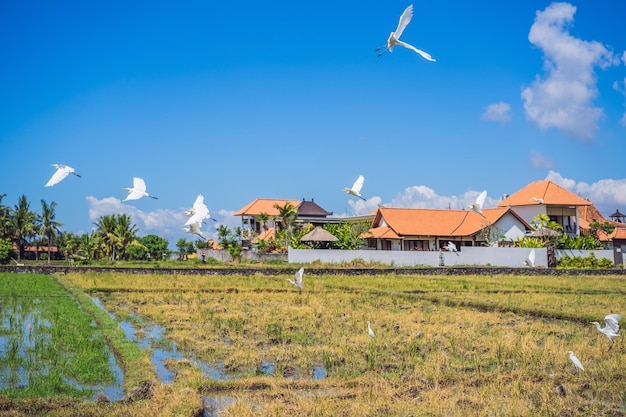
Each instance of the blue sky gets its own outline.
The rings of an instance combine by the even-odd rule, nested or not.
[[[156,233],[173,243],[182,237],[195,241],[195,236],[182,232],[186,210],[201,193],[217,222],[204,227],[205,236],[212,236],[217,225],[237,226],[241,222],[231,214],[256,198],[311,199],[338,217],[363,214],[382,204],[399,207],[465,208],[483,189],[488,191],[486,207],[494,206],[503,194],[511,194],[531,182],[548,178],[591,200],[607,216],[617,209],[626,213],[626,34],[623,28],[626,1],[545,2],[447,1],[414,3],[414,15],[400,39],[430,53],[437,61],[432,63],[400,45],[377,59],[375,49],[384,44],[409,2],[301,2],[113,1],[105,2],[3,2],[0,6],[0,190],[5,205],[14,206],[21,195],[26,195],[33,210],[41,212],[40,200],[57,203],[56,214],[65,231],[88,233],[99,215],[118,213],[131,214],[141,235]],[[69,177],[53,187],[43,187],[54,171],[50,163],[70,164],[83,178]],[[152,198],[122,203],[135,175],[144,178]],[[364,174],[363,202],[341,191]]]

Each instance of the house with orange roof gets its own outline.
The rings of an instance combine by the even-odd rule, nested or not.
[[[431,209],[415,208],[398,208],[380,207],[375,216],[371,229],[361,236],[366,240],[368,248],[379,250],[399,250],[403,251],[418,250],[441,250],[450,240],[459,248],[463,246],[479,246],[484,245],[491,246],[501,241],[511,241],[523,236],[533,228],[513,210],[506,208],[498,208],[484,209],[482,215],[470,210]]]
[[[333,213],[327,211],[321,207],[312,199],[308,201],[304,199],[300,200],[284,199],[258,198],[235,212],[234,216],[241,216],[242,220],[242,234],[244,242],[253,242],[258,239],[262,235],[267,239],[274,236],[274,232],[277,220],[280,216],[280,212],[275,206],[284,207],[287,202],[297,209],[296,224],[313,224],[314,226],[323,225],[330,222],[338,222],[338,218],[329,218]],[[269,220],[264,223],[259,221],[257,217],[262,214],[268,214]]]
[[[511,208],[528,223],[532,223],[533,218],[540,214],[545,214],[549,216],[550,220],[560,224],[565,232],[571,235],[580,235],[580,220],[581,208],[592,205],[590,201],[577,195],[550,180],[534,181],[515,193],[507,197],[497,204],[497,207]]]

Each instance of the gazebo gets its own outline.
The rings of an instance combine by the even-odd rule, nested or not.
[[[300,240],[304,242],[312,242],[313,246],[317,248],[321,246],[328,248],[330,247],[330,243],[338,240],[338,238],[333,235],[329,232],[317,225],[312,231],[303,236]]]
[[[616,212],[609,216],[613,221],[621,223],[624,223],[624,219],[626,218],[626,215],[623,214],[618,211],[620,210],[616,210]]]

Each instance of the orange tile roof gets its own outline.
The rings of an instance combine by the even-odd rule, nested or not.
[[[401,239],[391,228],[387,227],[378,227],[371,229],[367,232],[364,233],[359,237],[364,238],[397,239]]]
[[[616,227],[613,232],[608,234],[599,229],[597,233],[599,240],[605,242],[614,239],[618,235],[622,233],[621,229],[626,229],[626,225],[622,223],[605,218],[596,207],[593,205],[579,208],[579,222],[581,230],[590,230],[590,224],[595,220],[601,223],[609,223]]]
[[[613,239],[622,239],[626,240],[626,227],[615,228]]]
[[[488,226],[496,222],[509,212],[527,227],[531,227],[513,211],[507,208],[492,208],[483,210],[484,217],[474,211],[468,210],[400,208],[390,208],[380,207],[373,223],[373,230],[387,226],[400,236],[433,236],[452,237],[471,236]]]
[[[271,240],[275,238],[275,229],[273,228],[269,228],[260,233],[257,237],[253,239],[252,243],[257,243],[259,239],[260,240]]]
[[[275,216],[279,215],[279,211],[274,207],[275,203],[282,207],[287,202],[291,203],[295,207],[299,207],[301,200],[270,199],[264,198],[258,198],[233,214],[236,216],[256,216],[262,213],[266,213],[271,216]]]
[[[580,206],[586,206],[591,204],[590,201],[577,195],[555,183],[549,180],[534,181],[508,197],[497,204],[498,207],[509,207],[534,205],[539,203],[533,200],[533,198],[542,199],[544,205],[557,205]]]

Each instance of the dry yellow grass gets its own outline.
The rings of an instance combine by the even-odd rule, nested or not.
[[[182,349],[209,363],[223,363],[233,380],[212,382],[186,363],[172,364],[178,371],[177,380],[143,408],[157,407],[165,415],[187,415],[183,402],[197,407],[203,397],[228,398],[224,415],[281,416],[304,415],[314,416],[503,415],[624,415],[625,378],[624,343],[619,339],[610,352],[608,340],[587,322],[592,318],[599,320],[612,311],[626,313],[625,279],[617,277],[525,277],[505,276],[483,277],[380,276],[305,276],[305,289],[301,294],[286,281],[287,276],[199,276],[120,275],[112,274],[69,274],[65,278],[86,291],[96,291],[111,311],[121,316],[132,313],[166,328],[166,336]],[[586,367],[584,372],[577,376],[566,352],[573,350]],[[260,375],[256,372],[264,361],[274,364],[274,376]],[[313,367],[323,365],[329,375],[325,379],[312,380]],[[178,400],[167,401],[167,389],[178,394]],[[377,335],[373,340],[367,333],[368,320]]]

